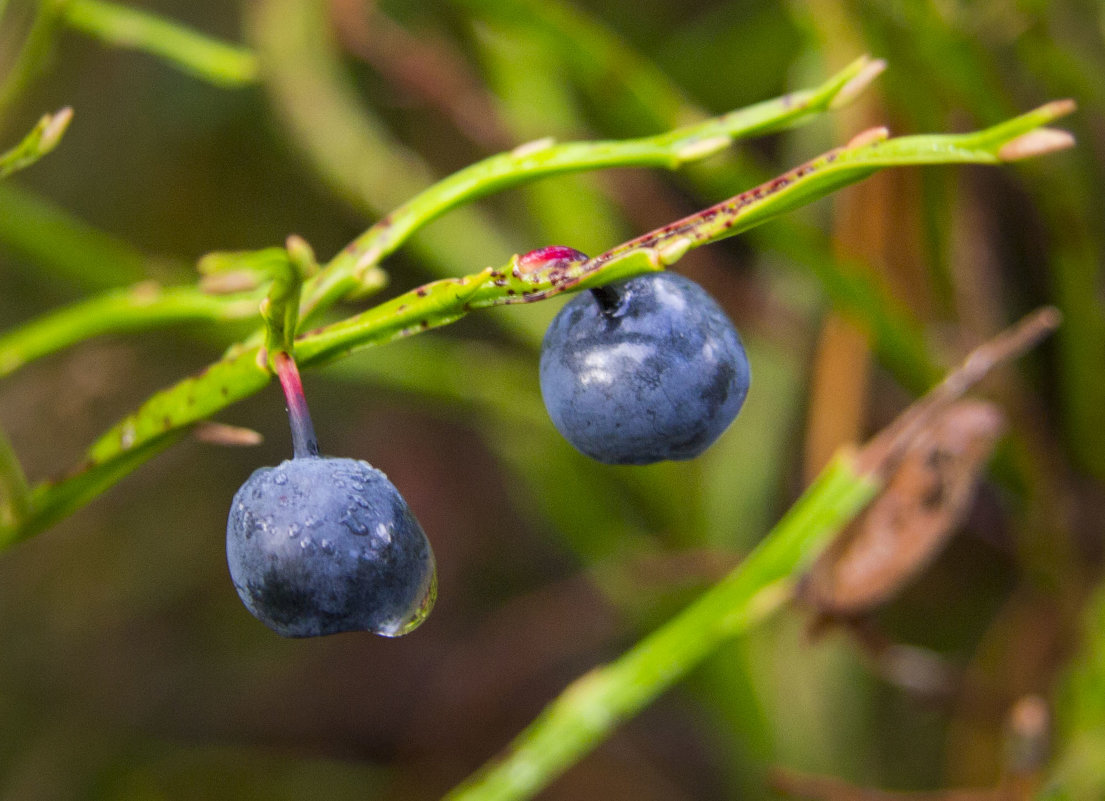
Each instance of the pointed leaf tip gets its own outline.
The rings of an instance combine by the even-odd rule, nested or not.
[[[1073,147],[1077,140],[1067,131],[1044,127],[1028,132],[1004,144],[998,151],[998,157],[1003,161],[1014,161],[1037,156]]]
[[[61,139],[72,119],[74,113],[72,107],[65,107],[51,115],[46,115],[43,119],[44,125],[40,142],[40,150],[44,153],[54,148]]]
[[[864,56],[865,62],[857,74],[848,81],[837,94],[829,105],[829,109],[837,109],[849,104],[871,84],[887,67],[887,62],[882,59],[867,60]]]
[[[1077,110],[1077,104],[1075,100],[1068,98],[1050,102],[1041,107],[1047,110],[1051,114],[1053,119],[1065,116]]]

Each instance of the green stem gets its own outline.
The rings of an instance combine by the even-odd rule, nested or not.
[[[872,79],[880,63],[862,57],[817,88],[795,92],[708,120],[654,136],[628,140],[555,144],[551,141],[533,143],[488,158],[454,173],[400,206],[348,246],[305,289],[307,308],[325,307],[356,288],[359,277],[404,243],[412,233],[451,209],[486,195],[545,177],[571,172],[616,167],[652,167],[674,170],[691,161],[702,159],[730,146],[734,140],[767,133],[799,124],[854,95],[866,84],[855,81]]]
[[[28,362],[102,334],[143,330],[156,326],[186,322],[239,320],[252,318],[257,312],[258,296],[212,296],[192,287],[164,288],[150,281],[126,289],[113,291],[50,314],[0,336],[0,378],[10,374]]]
[[[101,0],[70,0],[64,10],[63,19],[70,26],[112,45],[146,52],[162,59],[185,72],[219,86],[238,87],[256,82],[259,74],[257,57],[246,48],[218,41],[175,22],[145,11]]]
[[[672,169],[725,148],[736,139],[796,125],[856,94],[877,72],[880,63],[862,57],[818,87],[797,92],[655,136],[629,140],[554,144],[535,151],[522,148],[495,156],[464,169],[415,196],[356,239],[316,275],[306,280],[300,316],[316,314],[352,291],[364,292],[379,289],[380,279],[376,264],[411,238],[415,232],[449,210],[482,196],[550,175],[611,167],[658,167]],[[236,318],[240,306],[229,304],[226,318],[220,317],[220,301],[180,289],[177,296],[156,304],[133,303],[133,318],[125,317],[126,293],[113,292],[99,302],[91,300],[53,318],[73,330],[83,329],[90,336],[116,331],[129,331],[195,319],[183,306],[194,306],[196,316],[206,319]],[[32,336],[22,337],[14,331],[11,344],[0,338],[0,376],[31,360],[79,341],[43,319]],[[200,266],[221,256],[229,263],[211,269],[222,270],[263,268],[268,274],[285,258],[283,249],[271,248],[251,254],[211,254]],[[44,218],[41,209],[11,228],[11,236],[21,236],[32,221]],[[0,212],[18,200],[0,193]],[[119,259],[108,254],[97,258],[97,263],[115,264]],[[23,351],[23,340],[41,343],[37,349]],[[101,308],[108,314],[101,320],[89,319]],[[64,240],[54,231],[49,238],[54,244]],[[0,214],[0,238],[4,238],[4,216]],[[84,242],[75,250],[82,253],[90,246]]]
[[[271,267],[271,286],[261,306],[261,312],[266,328],[265,341],[271,364],[275,370],[276,362],[272,361],[278,354],[294,354],[294,340],[299,323],[299,310],[303,284],[306,278],[317,271],[317,264],[312,250],[305,240],[295,236],[289,237],[286,250],[281,252],[281,258],[273,261]]]
[[[491,764],[445,796],[453,801],[504,801],[531,797],[606,738],[617,725],[634,715],[718,649],[720,645],[752,628],[790,599],[795,581],[844,525],[856,516],[877,492],[878,482],[857,472],[849,455],[843,453],[832,462],[761,543],[735,570],[686,609],[611,664],[595,669],[569,686],[512,744],[507,756]]]

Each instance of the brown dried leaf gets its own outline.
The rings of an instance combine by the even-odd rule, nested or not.
[[[1004,415],[995,405],[984,401],[959,400],[944,408],[906,446],[897,459],[882,493],[816,562],[808,578],[806,597],[823,612],[842,616],[855,615],[881,603],[896,593],[930,562],[960,524],[969,507],[979,475],[1004,428]]]

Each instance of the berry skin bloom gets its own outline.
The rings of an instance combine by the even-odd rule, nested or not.
[[[689,279],[667,271],[640,276],[574,297],[558,313],[544,336],[540,365],[540,383],[545,405],[557,430],[583,453],[607,464],[647,464],[665,460],[687,460],[700,454],[718,438],[740,411],[749,387],[750,369],[740,337],[722,309],[701,287]]]
[[[383,473],[360,460],[306,456],[288,460],[275,467],[257,469],[238,491],[233,500],[227,526],[227,558],[234,587],[250,612],[276,632],[286,637],[307,637],[362,630],[394,638],[413,629],[429,614],[437,592],[434,557],[427,538],[402,497]]]

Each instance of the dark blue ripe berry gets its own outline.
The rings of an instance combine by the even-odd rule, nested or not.
[[[699,455],[716,440],[738,414],[747,393],[750,377],[748,360],[738,334],[721,308],[698,284],[677,274],[659,271],[575,296],[561,309],[544,336],[540,364],[540,384],[546,407],[558,431],[584,454],[607,464],[647,464],[665,460],[685,460]]]
[[[402,497],[382,473],[361,460],[315,457],[298,457],[254,472],[234,497],[227,528],[227,555],[232,581],[244,604],[255,616],[278,633],[290,637],[306,637],[360,630],[396,637],[413,629],[428,615],[436,594],[434,558],[427,538]]]
[[[227,558],[233,584],[249,611],[277,633],[290,637],[307,637],[362,630],[388,636],[401,636],[419,625],[429,613],[436,596],[436,571],[430,543],[403,498],[383,473],[361,460],[320,457],[295,363],[284,353],[276,356],[277,371],[286,394],[296,456],[275,467],[257,469],[234,496],[227,524]]]

